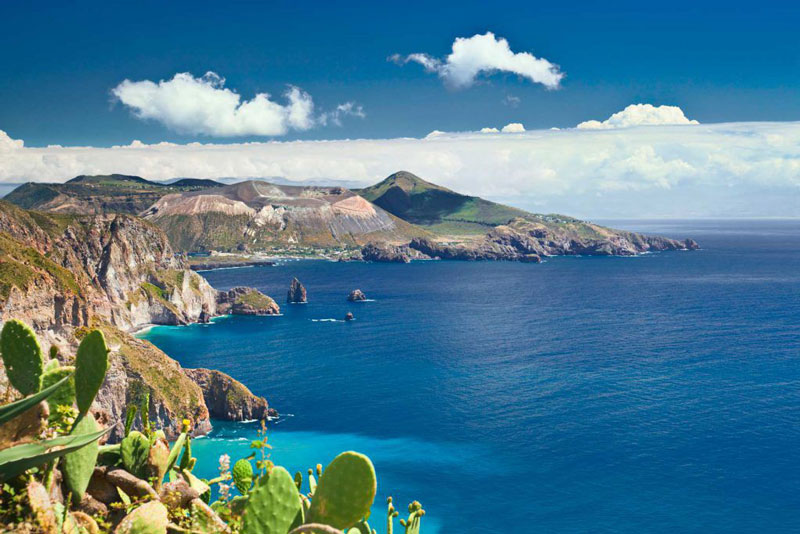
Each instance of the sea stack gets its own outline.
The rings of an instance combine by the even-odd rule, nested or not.
[[[364,293],[359,289],[355,289],[348,295],[347,300],[351,302],[363,301],[367,300],[367,299]]]
[[[344,319],[346,321],[351,321],[354,319],[354,315],[350,312],[347,312]]]
[[[305,288],[299,280],[295,277],[293,279],[289,289],[287,299],[289,303],[307,303],[307,293]]]

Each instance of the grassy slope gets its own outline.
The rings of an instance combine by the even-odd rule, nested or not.
[[[402,171],[390,176],[378,184],[357,191],[360,195],[393,214],[401,218],[439,234],[483,234],[492,227],[505,224],[518,217],[528,218],[536,216],[523,210],[499,204],[476,197],[460,194],[443,187],[428,182],[410,173]]]

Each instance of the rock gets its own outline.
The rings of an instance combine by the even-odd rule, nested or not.
[[[87,492],[83,496],[77,507],[78,510],[90,516],[97,516],[99,515],[104,516],[109,512],[106,504],[94,498],[91,494]]]
[[[288,292],[287,299],[289,303],[307,303],[307,293],[305,288],[299,280],[295,277],[292,281]]]
[[[183,479],[178,480],[164,484],[160,491],[160,499],[169,509],[188,508],[194,499],[199,498],[198,492],[194,489]]]
[[[94,499],[107,505],[119,501],[119,496],[115,485],[111,484],[106,478],[107,466],[97,466],[94,470],[87,491],[87,495],[91,495]]]
[[[128,495],[132,497],[146,497],[158,499],[158,494],[148,482],[140,479],[121,468],[109,468],[105,473],[105,477],[108,482],[122,490]]]
[[[408,253],[407,247],[400,247],[383,243],[379,244],[373,243],[369,243],[362,248],[361,253],[364,261],[379,262],[409,263],[411,259]]]
[[[350,312],[347,312],[344,318],[345,321],[351,321],[354,319],[354,315]]]
[[[356,289],[351,292],[347,298],[348,301],[353,302],[359,301],[363,301],[367,300],[367,299],[364,293],[359,289]]]
[[[231,377],[218,371],[206,369],[185,369],[186,374],[199,386],[203,393],[205,403],[208,407],[211,417],[230,421],[261,420],[278,415],[276,411],[270,407],[265,399],[252,394],[248,388]]]
[[[211,315],[209,311],[209,308],[207,304],[205,304],[202,309],[200,314],[198,317],[198,323],[205,324],[210,323]],[[218,303],[219,301],[219,293],[218,295]]]
[[[217,296],[217,311],[222,314],[229,313],[236,315],[276,315],[280,313],[280,308],[273,299],[253,288],[245,287],[236,287],[226,291],[220,291]]]

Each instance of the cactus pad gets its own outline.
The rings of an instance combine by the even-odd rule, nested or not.
[[[99,447],[98,442],[94,441],[84,447],[65,455],[63,459],[62,470],[66,486],[73,496],[75,502],[79,502],[83,496],[89,484],[98,457]],[[92,414],[88,414],[78,422],[71,431],[71,435],[85,435],[97,432],[99,428]]]
[[[284,534],[289,531],[290,527],[297,522],[302,513],[300,499],[292,477],[283,467],[274,467],[268,475],[262,478],[250,493],[244,510],[241,534]]]
[[[5,371],[10,383],[23,395],[30,395],[39,391],[41,383],[41,377],[43,370],[43,357],[40,345],[33,331],[25,324],[15,319],[11,319],[5,323],[0,334],[0,351],[5,367]]]
[[[320,477],[309,511],[309,521],[323,523],[343,530],[351,527],[368,514],[377,490],[377,482],[374,467],[369,458],[357,452],[349,451],[340,454],[329,464]]]
[[[74,378],[71,378],[57,389],[49,396],[47,401],[50,408],[50,416],[52,420],[56,415],[56,406],[72,406],[75,401],[75,385]],[[46,388],[71,375],[74,371],[74,366],[54,367],[50,366],[49,370],[46,370],[42,376],[42,389]]]
[[[161,503],[157,501],[151,501],[140,506],[127,515],[116,528],[115,534],[165,534],[167,531],[168,519],[168,512],[166,507]]]
[[[137,431],[131,431],[121,442],[120,449],[124,467],[130,473],[139,478],[144,478],[148,475],[147,470],[150,448],[150,442],[145,435]]]
[[[253,476],[253,470],[252,465],[249,460],[241,459],[234,464],[232,471],[232,475],[235,486],[242,495],[246,495],[251,488]]]
[[[103,334],[98,330],[93,330],[84,337],[79,346],[75,362],[75,369],[76,399],[80,415],[87,413],[104,380],[108,365],[108,351]]]

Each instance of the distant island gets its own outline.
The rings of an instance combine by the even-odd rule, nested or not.
[[[385,261],[408,261],[415,259],[504,260],[538,262],[543,257],[557,255],[632,255],[652,251],[697,249],[697,243],[615,230],[563,215],[533,213],[472,196],[464,195],[424,180],[403,170],[368,188],[351,190],[340,187],[282,185],[253,180],[227,185],[213,180],[183,179],[167,184],[124,175],[80,176],[62,184],[25,183],[4,199],[26,209],[62,214],[99,214],[122,213],[143,217],[163,230],[175,250],[188,253],[209,252],[240,255],[244,262],[249,254],[321,256],[352,260]]]

